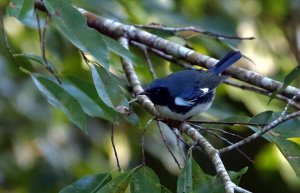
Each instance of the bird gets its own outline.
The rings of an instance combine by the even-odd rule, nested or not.
[[[229,77],[221,74],[229,67],[238,61],[242,56],[241,51],[230,51],[220,60],[208,70],[194,69],[184,70],[173,73],[163,78],[156,79],[142,92],[137,95],[145,95],[152,101],[160,115],[161,118],[169,119],[179,121],[186,121],[190,119],[194,116],[209,109],[214,101],[216,87],[226,80]]]

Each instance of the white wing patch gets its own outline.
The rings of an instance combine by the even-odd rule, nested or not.
[[[175,102],[176,105],[181,106],[191,106],[195,104],[195,101],[187,101],[179,97],[176,97],[174,102]]]
[[[200,88],[201,92],[202,90],[204,95],[206,93],[209,91],[209,88]]]

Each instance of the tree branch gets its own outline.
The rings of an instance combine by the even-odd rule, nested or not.
[[[82,9],[77,9],[86,17],[88,26],[97,30],[101,33],[109,36],[114,38],[125,37],[129,39],[155,49],[167,55],[171,55],[175,59],[180,59],[194,65],[199,65],[205,68],[209,68],[219,61],[203,54],[198,53],[193,50],[164,39],[145,31],[138,29],[132,25],[125,24],[103,17],[98,16],[86,11]],[[255,72],[246,70],[236,66],[232,66],[226,70],[225,73],[239,80],[272,92],[276,91],[282,87],[282,83],[267,77],[262,76]],[[289,98],[291,98],[297,94],[300,90],[297,88],[289,86],[283,90],[281,94]],[[44,4],[40,1],[35,1],[35,7],[40,10],[46,11]]]

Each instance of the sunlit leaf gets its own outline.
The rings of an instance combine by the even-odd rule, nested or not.
[[[286,159],[293,169],[295,173],[299,178],[300,176],[300,145],[296,143],[289,140],[284,139],[279,137],[272,137],[273,142],[276,144],[279,149]]]
[[[111,75],[104,69],[100,67],[91,64],[91,68],[93,80],[97,91],[99,96],[106,105],[115,110],[117,110],[116,107],[121,106],[123,106],[129,108],[127,99],[124,95],[115,78]]]
[[[132,174],[133,170],[129,171],[128,171],[118,176],[117,177],[106,184],[99,190],[95,193],[121,193],[125,192],[129,184],[132,177]]]
[[[68,79],[63,79],[63,82],[62,87],[78,100],[78,101],[81,105],[85,113],[91,116],[98,117],[102,118],[109,121],[112,121],[114,116],[115,116],[116,112],[110,109],[101,101],[93,84],[85,80],[73,77],[68,77]]]
[[[289,86],[298,76],[299,78],[300,70],[300,65],[297,65],[284,79],[284,81],[282,87],[278,90],[272,93],[268,102],[269,103],[275,98],[276,94],[280,93],[281,92],[287,88],[287,86]]]
[[[33,15],[34,9],[34,0],[11,0],[9,4],[8,5],[6,10],[8,15],[12,17],[15,17],[22,22],[25,22],[26,18],[27,18]]]
[[[88,27],[86,19],[82,16],[80,12],[78,11],[67,2],[69,1],[61,0],[53,0],[49,1],[44,1],[46,7],[57,27],[60,32],[73,44],[82,51],[90,54],[101,63],[107,70],[109,65],[108,56],[108,50],[106,45],[101,36],[97,31],[93,29]]]
[[[95,192],[105,185],[107,183],[112,179],[110,175],[111,174],[98,174],[96,175],[88,176],[84,177],[69,185],[62,189],[59,193],[90,193]]]
[[[67,115],[68,119],[80,128],[85,132],[87,132],[86,125],[86,117],[82,108],[78,101],[71,95],[62,88],[54,81],[42,75],[36,74],[32,74],[32,78],[34,82],[37,87],[46,98],[49,103],[54,106],[60,109]]]
[[[131,183],[131,193],[160,193],[161,191],[161,187],[159,179],[152,169],[151,169],[146,166],[144,166],[140,168],[135,172],[134,172]]]

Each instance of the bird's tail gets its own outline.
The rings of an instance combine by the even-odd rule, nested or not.
[[[238,51],[230,51],[215,65],[208,70],[210,71],[217,75],[221,74],[224,71],[233,64],[239,60],[242,56],[240,52]]]

